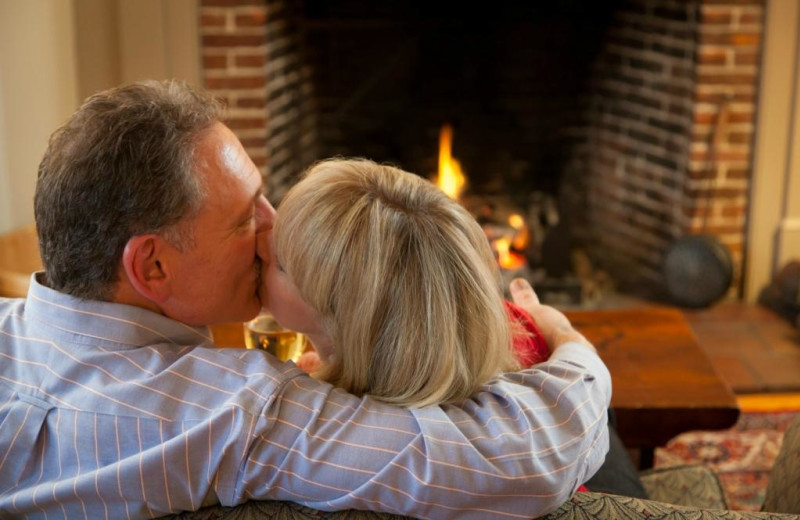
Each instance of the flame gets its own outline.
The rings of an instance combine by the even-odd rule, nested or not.
[[[525,260],[522,256],[510,250],[511,244],[511,240],[507,238],[501,238],[494,241],[494,246],[498,254],[498,264],[501,268],[510,270],[519,269],[524,266]]]
[[[458,200],[465,187],[466,182],[466,178],[462,171],[460,164],[456,159],[452,157],[452,127],[446,124],[442,126],[440,133],[439,154],[439,164],[437,184],[449,197]]]
[[[450,125],[444,124],[440,130],[438,175],[436,181],[437,186],[447,195],[453,199],[458,200],[466,186],[466,177],[462,171],[460,163],[452,155],[452,145],[453,131]],[[514,232],[512,237],[506,236],[490,241],[498,257],[497,261],[500,268],[508,270],[517,270],[523,268],[527,262],[523,255],[511,250],[512,246],[519,251],[524,250],[528,245],[530,238],[530,232],[523,217],[517,214],[512,214],[508,221]]]
[[[511,244],[516,250],[525,250],[530,242],[530,233],[528,227],[525,223],[523,217],[517,214],[512,214],[508,220],[509,224],[515,231]]]

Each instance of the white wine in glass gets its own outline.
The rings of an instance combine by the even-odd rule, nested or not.
[[[283,361],[297,361],[306,349],[307,341],[304,334],[282,327],[273,316],[267,313],[263,313],[245,324],[245,344],[247,348],[264,350]]]

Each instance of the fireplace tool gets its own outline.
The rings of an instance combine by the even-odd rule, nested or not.
[[[722,136],[721,131],[727,123],[728,113],[728,100],[724,99],[719,103],[715,122],[709,137],[706,169],[714,169],[714,178],[707,190],[703,218],[702,233],[683,236],[674,241],[667,250],[663,265],[665,288],[672,301],[678,305],[689,308],[705,308],[717,301],[726,293],[732,281],[733,269],[730,252],[717,238],[707,232],[708,217],[713,190],[716,185],[717,147]]]

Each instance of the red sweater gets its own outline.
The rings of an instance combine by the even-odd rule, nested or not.
[[[504,301],[505,306],[512,324],[516,324],[514,327],[513,346],[516,358],[524,368],[528,368],[535,364],[543,362],[549,357],[550,351],[544,338],[530,315],[517,305],[508,301]]]

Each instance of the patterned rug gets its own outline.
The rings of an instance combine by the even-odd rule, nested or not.
[[[780,450],[783,434],[800,411],[784,411],[780,412],[743,412],[735,426],[729,430],[690,432],[680,435],[668,442],[665,447],[656,449],[654,467],[661,467],[695,463],[707,465],[717,472],[725,490],[730,508],[743,511],[758,511],[764,501],[769,474],[774,460]]]

